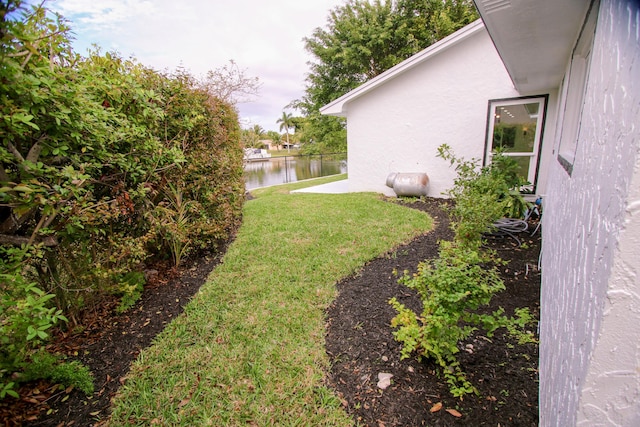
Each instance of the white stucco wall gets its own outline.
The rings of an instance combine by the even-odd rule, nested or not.
[[[571,176],[556,162],[551,161],[548,194],[544,201],[543,229],[540,372],[540,426],[640,426],[640,249],[640,27],[640,13],[637,2],[625,0],[602,0],[595,38],[580,134],[573,171]]]
[[[485,29],[429,59],[350,102],[346,106],[348,143],[349,191],[371,191],[393,196],[394,192],[384,184],[390,172],[426,172],[430,178],[429,196],[440,197],[452,184],[456,173],[446,161],[436,157],[437,147],[444,143],[449,144],[458,156],[483,158],[488,104],[488,100],[521,96],[515,89]]]

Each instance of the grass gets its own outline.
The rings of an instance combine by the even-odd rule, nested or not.
[[[288,194],[292,189],[334,181],[340,176],[265,188],[255,192],[256,198],[245,203],[243,224],[224,258],[182,314],[158,336],[152,346],[142,352],[132,368],[125,385],[115,400],[110,425],[217,426],[277,425],[284,426],[350,426],[354,423],[342,409],[339,400],[322,382],[329,363],[324,348],[324,310],[336,296],[335,282],[355,272],[366,262],[430,229],[433,223],[426,214],[384,201],[376,194]]]
[[[268,151],[272,156],[273,157],[296,156],[300,154],[300,150],[296,148],[294,148],[287,150],[285,147],[284,149],[276,150],[268,150]]]

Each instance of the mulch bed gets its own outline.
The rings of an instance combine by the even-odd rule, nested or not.
[[[537,391],[538,348],[535,344],[519,345],[511,338],[498,333],[490,338],[478,333],[461,345],[460,361],[462,367],[479,391],[479,396],[467,396],[461,400],[450,395],[434,364],[413,359],[400,360],[400,344],[393,339],[390,321],[396,314],[387,301],[394,296],[409,308],[419,311],[421,302],[411,290],[398,284],[394,271],[415,270],[419,262],[437,256],[437,240],[452,238],[447,215],[442,209],[443,199],[428,199],[406,205],[430,213],[437,221],[437,229],[369,263],[358,273],[338,283],[339,295],[327,311],[327,329],[326,346],[332,365],[328,380],[358,425],[375,426],[536,426],[538,422]],[[97,391],[89,399],[77,390],[65,389],[43,382],[23,386],[21,400],[6,399],[0,403],[0,418],[5,426],[99,426],[109,413],[111,399],[125,380],[131,362],[171,320],[181,313],[183,307],[197,291],[220,260],[220,256],[205,256],[192,262],[179,272],[161,269],[134,308],[120,316],[113,314],[114,303],[88,314],[83,321],[84,331],[74,334],[60,334],[54,348],[79,360],[92,370]],[[509,264],[501,270],[508,289],[493,298],[489,311],[501,306],[510,314],[517,307],[528,307],[538,317],[540,273],[537,269],[540,241],[539,234],[533,237],[525,235],[525,248],[519,248],[510,240],[497,240],[490,243]],[[384,390],[377,388],[378,373],[393,373],[392,385]],[[443,409],[432,412],[440,403]]]
[[[415,358],[400,360],[401,345],[393,337],[390,323],[396,312],[387,302],[393,297],[419,314],[423,305],[414,291],[398,283],[394,272],[415,272],[419,262],[438,256],[438,241],[453,238],[442,199],[428,199],[407,205],[428,212],[436,219],[436,231],[418,238],[388,254],[369,263],[360,272],[338,283],[339,296],[329,308],[326,346],[332,365],[329,381],[341,398],[345,407],[362,426],[538,426],[538,349],[536,344],[519,345],[510,337],[498,332],[491,339],[478,332],[460,346],[459,358],[462,369],[479,391],[479,396],[471,395],[461,399],[451,396],[433,361],[418,362]],[[519,248],[513,239],[491,239],[488,245],[503,259],[510,262],[500,270],[507,289],[495,296],[487,310],[492,312],[501,306],[509,316],[515,308],[529,307],[535,317],[539,319],[539,296],[540,274],[537,269],[540,244],[539,233],[534,236],[524,233],[519,238],[527,244]],[[379,373],[392,373],[392,385],[383,390],[377,387]]]

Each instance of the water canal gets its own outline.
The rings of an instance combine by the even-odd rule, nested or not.
[[[245,164],[244,172],[245,186],[246,190],[275,185],[294,182],[307,179],[346,173],[347,169],[346,153],[338,154],[313,155],[297,156],[275,157],[265,161],[250,161]]]

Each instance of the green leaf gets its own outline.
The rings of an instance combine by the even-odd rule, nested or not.
[[[25,193],[30,193],[34,192],[34,189],[24,185],[18,185],[14,187],[13,186],[13,190]]]

